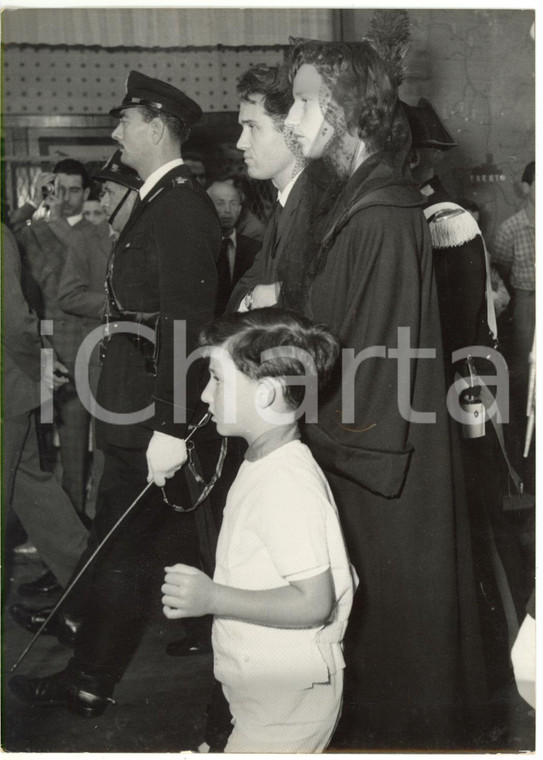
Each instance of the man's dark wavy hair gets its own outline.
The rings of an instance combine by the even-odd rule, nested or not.
[[[344,111],[347,128],[351,134],[357,133],[373,152],[399,148],[406,139],[408,129],[400,108],[397,89],[391,67],[380,58],[368,41],[353,43],[331,43],[314,40],[291,39],[290,66],[290,76],[291,82],[303,64],[313,65],[331,89],[333,99]]]
[[[77,175],[82,178],[82,186],[84,189],[90,186],[90,180],[89,175],[84,165],[78,160],[70,158],[65,158],[56,163],[53,169],[53,173],[58,174]]]
[[[340,349],[339,342],[326,326],[314,323],[298,313],[275,308],[264,308],[246,312],[229,312],[214,321],[201,332],[199,341],[201,346],[221,346],[225,344],[235,365],[240,372],[254,380],[270,377],[302,376],[309,373],[299,352],[301,351],[312,358],[317,373],[319,390],[326,385],[338,358]],[[293,408],[297,408],[303,400],[305,391],[303,385],[287,384],[285,388],[285,399]],[[278,348],[277,354],[272,356],[263,353]]]
[[[266,113],[281,127],[293,103],[292,88],[288,76],[288,69],[283,66],[270,66],[263,63],[259,63],[247,70],[240,78],[237,85],[237,92],[241,101],[252,102],[252,95],[263,95],[263,105]]]

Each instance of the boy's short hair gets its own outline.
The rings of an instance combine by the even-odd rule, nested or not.
[[[295,312],[272,308],[265,308],[244,312],[227,313],[207,326],[200,334],[200,344],[204,346],[221,346],[225,344],[238,370],[255,381],[269,377],[303,376],[311,373],[302,358],[310,356],[316,369],[319,390],[327,383],[339,354],[339,342],[326,326],[314,323]],[[304,386],[287,384],[284,393],[285,401],[295,409],[303,402]],[[277,356],[262,361],[262,353],[280,347],[295,349],[287,354],[282,352]],[[306,353],[296,355],[296,349]]]

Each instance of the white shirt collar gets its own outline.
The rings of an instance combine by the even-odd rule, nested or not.
[[[75,215],[66,218],[66,222],[72,227],[76,224],[81,221],[83,217],[82,213]]]
[[[301,173],[301,171],[295,175],[282,191],[278,193],[278,201],[283,208],[285,206],[289,195],[294,185]]]
[[[227,239],[231,241],[233,245],[229,245],[227,253],[230,272],[230,275],[233,276],[234,269],[235,265],[235,261],[237,249],[237,238],[236,229],[234,228],[231,234],[222,239]]]
[[[143,200],[158,182],[164,176],[175,167],[182,165],[184,162],[182,158],[177,158],[163,165],[156,170],[147,178],[142,186],[139,190],[140,199]]]

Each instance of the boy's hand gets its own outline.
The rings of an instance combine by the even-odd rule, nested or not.
[[[196,568],[182,564],[176,564],[173,568],[166,567],[165,584],[160,588],[164,595],[162,598],[163,610],[166,617],[172,619],[203,616],[213,611],[214,584],[211,578]]]

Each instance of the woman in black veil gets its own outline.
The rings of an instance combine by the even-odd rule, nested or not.
[[[293,44],[290,67],[295,101],[286,121],[310,163],[306,171],[317,172],[327,189],[310,223],[291,244],[281,264],[281,303],[329,326],[343,342],[343,366],[334,389],[320,403],[318,423],[306,424],[305,437],[327,475],[335,495],[351,558],[361,579],[346,639],[346,686],[344,715],[331,748],[450,750],[469,745],[477,726],[477,707],[486,699],[466,508],[463,500],[455,498],[451,444],[438,307],[432,265],[432,247],[419,193],[405,166],[411,136],[400,104],[393,72],[367,41],[350,44],[302,40]]]

